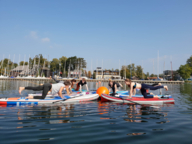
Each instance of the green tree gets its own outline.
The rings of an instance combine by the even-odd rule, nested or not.
[[[64,72],[65,74],[67,70],[66,65],[67,57],[63,56],[60,58],[59,59],[59,60],[61,64],[61,68],[59,69],[63,72],[63,76],[64,76]],[[64,71],[65,68],[65,72]]]
[[[54,58],[50,63],[50,67],[51,71],[57,71],[59,68],[59,60],[56,58]]]
[[[187,63],[191,68],[192,66],[192,56],[188,59],[187,58]]]
[[[183,79],[191,78],[190,77],[190,76],[192,72],[192,66],[191,68],[189,64],[184,64],[186,65],[181,65],[179,68],[178,72]]]
[[[122,66],[121,70],[120,71],[120,76],[126,78],[130,78],[130,72],[127,68],[127,66]],[[126,76],[125,77],[125,75],[126,75]]]
[[[82,68],[86,68],[86,60],[85,62],[84,58],[78,58],[75,56],[73,57],[69,57],[66,62],[66,66],[67,70],[70,69],[72,71],[76,69],[81,70]]]
[[[19,64],[21,67],[24,63],[24,61],[21,61]]]
[[[96,77],[95,71],[93,74],[93,79],[97,78]]]
[[[137,66],[136,68],[136,72],[135,72],[137,77],[140,79],[142,79],[142,78],[143,74],[142,76],[143,71],[142,73],[142,67],[141,66]]]
[[[149,72],[147,72],[146,77],[147,79],[150,75],[149,74]]]
[[[16,63],[14,63],[14,67],[17,67],[19,65]]]
[[[151,74],[150,77],[157,77],[157,75],[153,74]]]

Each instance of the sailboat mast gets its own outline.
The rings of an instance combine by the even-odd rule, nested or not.
[[[103,58],[102,60],[102,80],[103,78]]]
[[[123,62],[125,62],[124,71],[124,76],[126,80],[126,60]]]
[[[3,59],[1,65],[1,75],[2,77],[3,69],[2,71],[3,67],[4,59],[4,53],[3,55]]]
[[[120,59],[119,61],[119,78],[120,76]]]

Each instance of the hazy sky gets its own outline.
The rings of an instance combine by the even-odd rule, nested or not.
[[[170,62],[172,58],[173,66],[173,70],[178,69],[181,64],[185,64],[187,59],[192,55],[192,0],[67,0],[0,0],[0,58],[11,56],[12,61],[15,53],[15,61],[18,62],[20,53],[22,61],[25,54],[27,58],[42,53],[46,58],[49,54],[49,59],[65,56],[69,57],[72,56],[82,57],[86,59],[88,63],[88,69],[91,69],[91,60],[93,70],[98,66],[102,66],[102,59],[104,68],[119,68],[119,59],[120,65],[129,64],[131,62],[137,65],[143,65],[145,72],[157,73],[157,60],[158,50],[160,59],[159,64],[159,72],[162,73],[164,61],[165,61],[165,69],[171,69]],[[154,60],[154,69],[153,67]]]

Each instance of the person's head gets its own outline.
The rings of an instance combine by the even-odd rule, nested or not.
[[[86,82],[86,79],[84,78],[82,78],[82,82]]]
[[[131,82],[131,80],[129,79],[125,79],[125,84],[129,86],[130,86]]]
[[[113,82],[110,78],[109,81],[109,85],[113,85]]]
[[[69,81],[65,81],[64,84],[67,88],[68,87],[71,85],[71,82]]]
[[[72,88],[75,83],[76,85],[76,80],[74,78],[73,80],[72,78],[71,83]]]

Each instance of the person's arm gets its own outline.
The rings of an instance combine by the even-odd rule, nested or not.
[[[114,85],[115,89],[115,94],[117,91],[117,85],[116,84]]]
[[[133,89],[133,95],[137,94],[136,93],[136,89],[137,88]]]
[[[58,94],[62,99],[62,92],[64,88],[65,87],[61,87],[58,93]]]
[[[109,89],[109,94],[111,90],[110,86],[109,85],[108,91]]]
[[[80,91],[81,93],[81,88],[82,88],[81,84],[79,85],[80,87]]]
[[[86,85],[87,91],[89,91],[87,84]]]
[[[130,91],[129,98],[131,98],[132,97],[133,85],[131,82],[130,87]]]
[[[72,92],[72,88],[70,86],[69,90],[71,94]]]
[[[69,88],[66,88],[67,94],[70,95]]]

